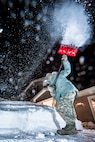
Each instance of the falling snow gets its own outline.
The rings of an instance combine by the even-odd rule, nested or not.
[[[76,4],[72,3],[67,7],[63,0],[60,0],[57,4],[57,1],[51,0],[47,1],[41,0],[40,1],[34,0],[27,0],[23,1],[23,0],[14,1],[8,0],[6,5],[6,1],[1,1],[0,16],[0,60],[1,68],[0,66],[1,72],[0,70],[1,75],[0,84],[0,96],[4,98],[8,98],[14,95],[16,96],[20,94],[31,81],[37,78],[41,77],[45,75],[49,68],[48,66],[52,67],[52,71],[53,69],[57,70],[59,66],[58,67],[59,62],[58,61],[59,60],[58,56],[56,57],[56,49],[53,49],[53,47],[58,40],[63,37],[63,43],[74,44],[77,46],[83,45],[88,39],[92,37],[91,32],[92,24],[94,23],[95,11],[94,2],[86,0],[82,2],[80,0],[76,0]],[[86,61],[86,56],[84,60],[81,58],[79,61],[82,66]],[[88,65],[87,70],[94,70],[94,65]],[[69,36],[68,43],[67,42],[68,33],[71,33],[68,35],[73,35],[71,40]],[[61,12],[64,12],[65,9],[65,13],[63,17]],[[54,13],[57,13],[56,17],[55,18]],[[72,25],[72,21],[74,21],[74,25]],[[93,57],[95,54],[93,50]],[[43,63],[44,65],[44,71],[43,68]],[[76,68],[78,68],[77,66],[76,64]],[[80,30],[82,33],[81,35]],[[57,20],[57,22],[54,21]],[[57,59],[54,58],[58,58],[58,60]],[[91,61],[92,63],[92,58]],[[94,58],[93,61],[94,63]]]

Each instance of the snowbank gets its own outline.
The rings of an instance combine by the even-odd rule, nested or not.
[[[0,101],[0,142],[82,142],[88,142],[88,140],[92,142],[95,142],[95,131],[93,130],[87,130],[79,131],[77,135],[65,136],[61,136],[56,134],[55,131],[60,128],[63,127],[65,127],[65,122],[56,111],[54,108],[46,106],[34,104],[34,103],[27,102],[23,102],[19,101],[19,102],[6,101],[2,101],[1,103]],[[76,126],[78,129],[81,128],[80,125],[81,122],[77,120],[76,121]]]
[[[18,101],[20,102],[14,101],[16,102],[8,101],[3,101],[1,102],[0,103],[0,129],[18,129],[25,132],[33,131],[37,131],[52,130],[56,130],[60,128],[65,127],[65,122],[56,111],[54,108],[46,106],[43,106],[28,102],[24,102]]]

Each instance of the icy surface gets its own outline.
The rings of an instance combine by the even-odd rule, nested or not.
[[[10,102],[4,102],[0,103],[0,129],[18,129],[25,132],[28,131],[28,132],[32,130],[35,131],[39,130],[43,131],[44,129],[47,130],[56,130],[57,128],[64,127],[65,125],[65,121],[61,118],[60,117],[58,113],[52,108],[44,106],[44,107],[29,103],[23,102],[12,102],[8,101]],[[46,129],[44,124],[48,124]],[[60,119],[60,124],[59,122]],[[3,119],[3,123],[2,121]]]
[[[73,135],[69,136],[70,135],[65,136],[61,136],[56,134],[56,130],[60,128],[65,126],[65,122],[59,115],[54,108],[46,106],[37,105],[33,103],[27,102],[21,102],[3,101],[1,102],[0,103],[0,142],[95,142],[95,130],[87,130],[83,129],[83,131],[79,131],[77,135]],[[79,125],[78,123],[77,127]]]

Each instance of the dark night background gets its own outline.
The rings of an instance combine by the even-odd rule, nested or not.
[[[57,1],[53,0],[0,0],[0,29],[4,29],[0,34],[0,71],[1,75],[0,82],[0,97],[6,98],[10,98],[11,96],[15,96],[19,95],[31,81],[37,78],[43,77],[47,73],[58,69],[60,65],[61,55],[58,55],[57,52],[60,42],[60,36],[58,39],[53,37],[48,31],[46,27],[50,28],[49,27],[52,15],[52,12],[56,3],[60,5],[65,2],[62,0]],[[68,57],[72,65],[72,73],[69,78],[78,88],[80,90],[90,87],[95,85],[95,32],[94,34],[95,28],[95,4],[94,0],[81,0],[77,2],[86,6],[86,10],[90,18],[90,23],[93,28],[91,41],[87,42],[82,48],[79,48],[76,58]],[[71,2],[75,0],[71,0]]]

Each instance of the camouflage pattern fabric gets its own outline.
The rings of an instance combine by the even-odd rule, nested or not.
[[[72,91],[74,92],[69,92],[64,95],[60,98],[60,100],[56,105],[56,109],[57,111],[65,121],[66,122],[66,126],[74,126],[75,128],[75,124],[76,114],[74,107],[74,103],[73,105],[75,99],[76,93],[76,91]]]

